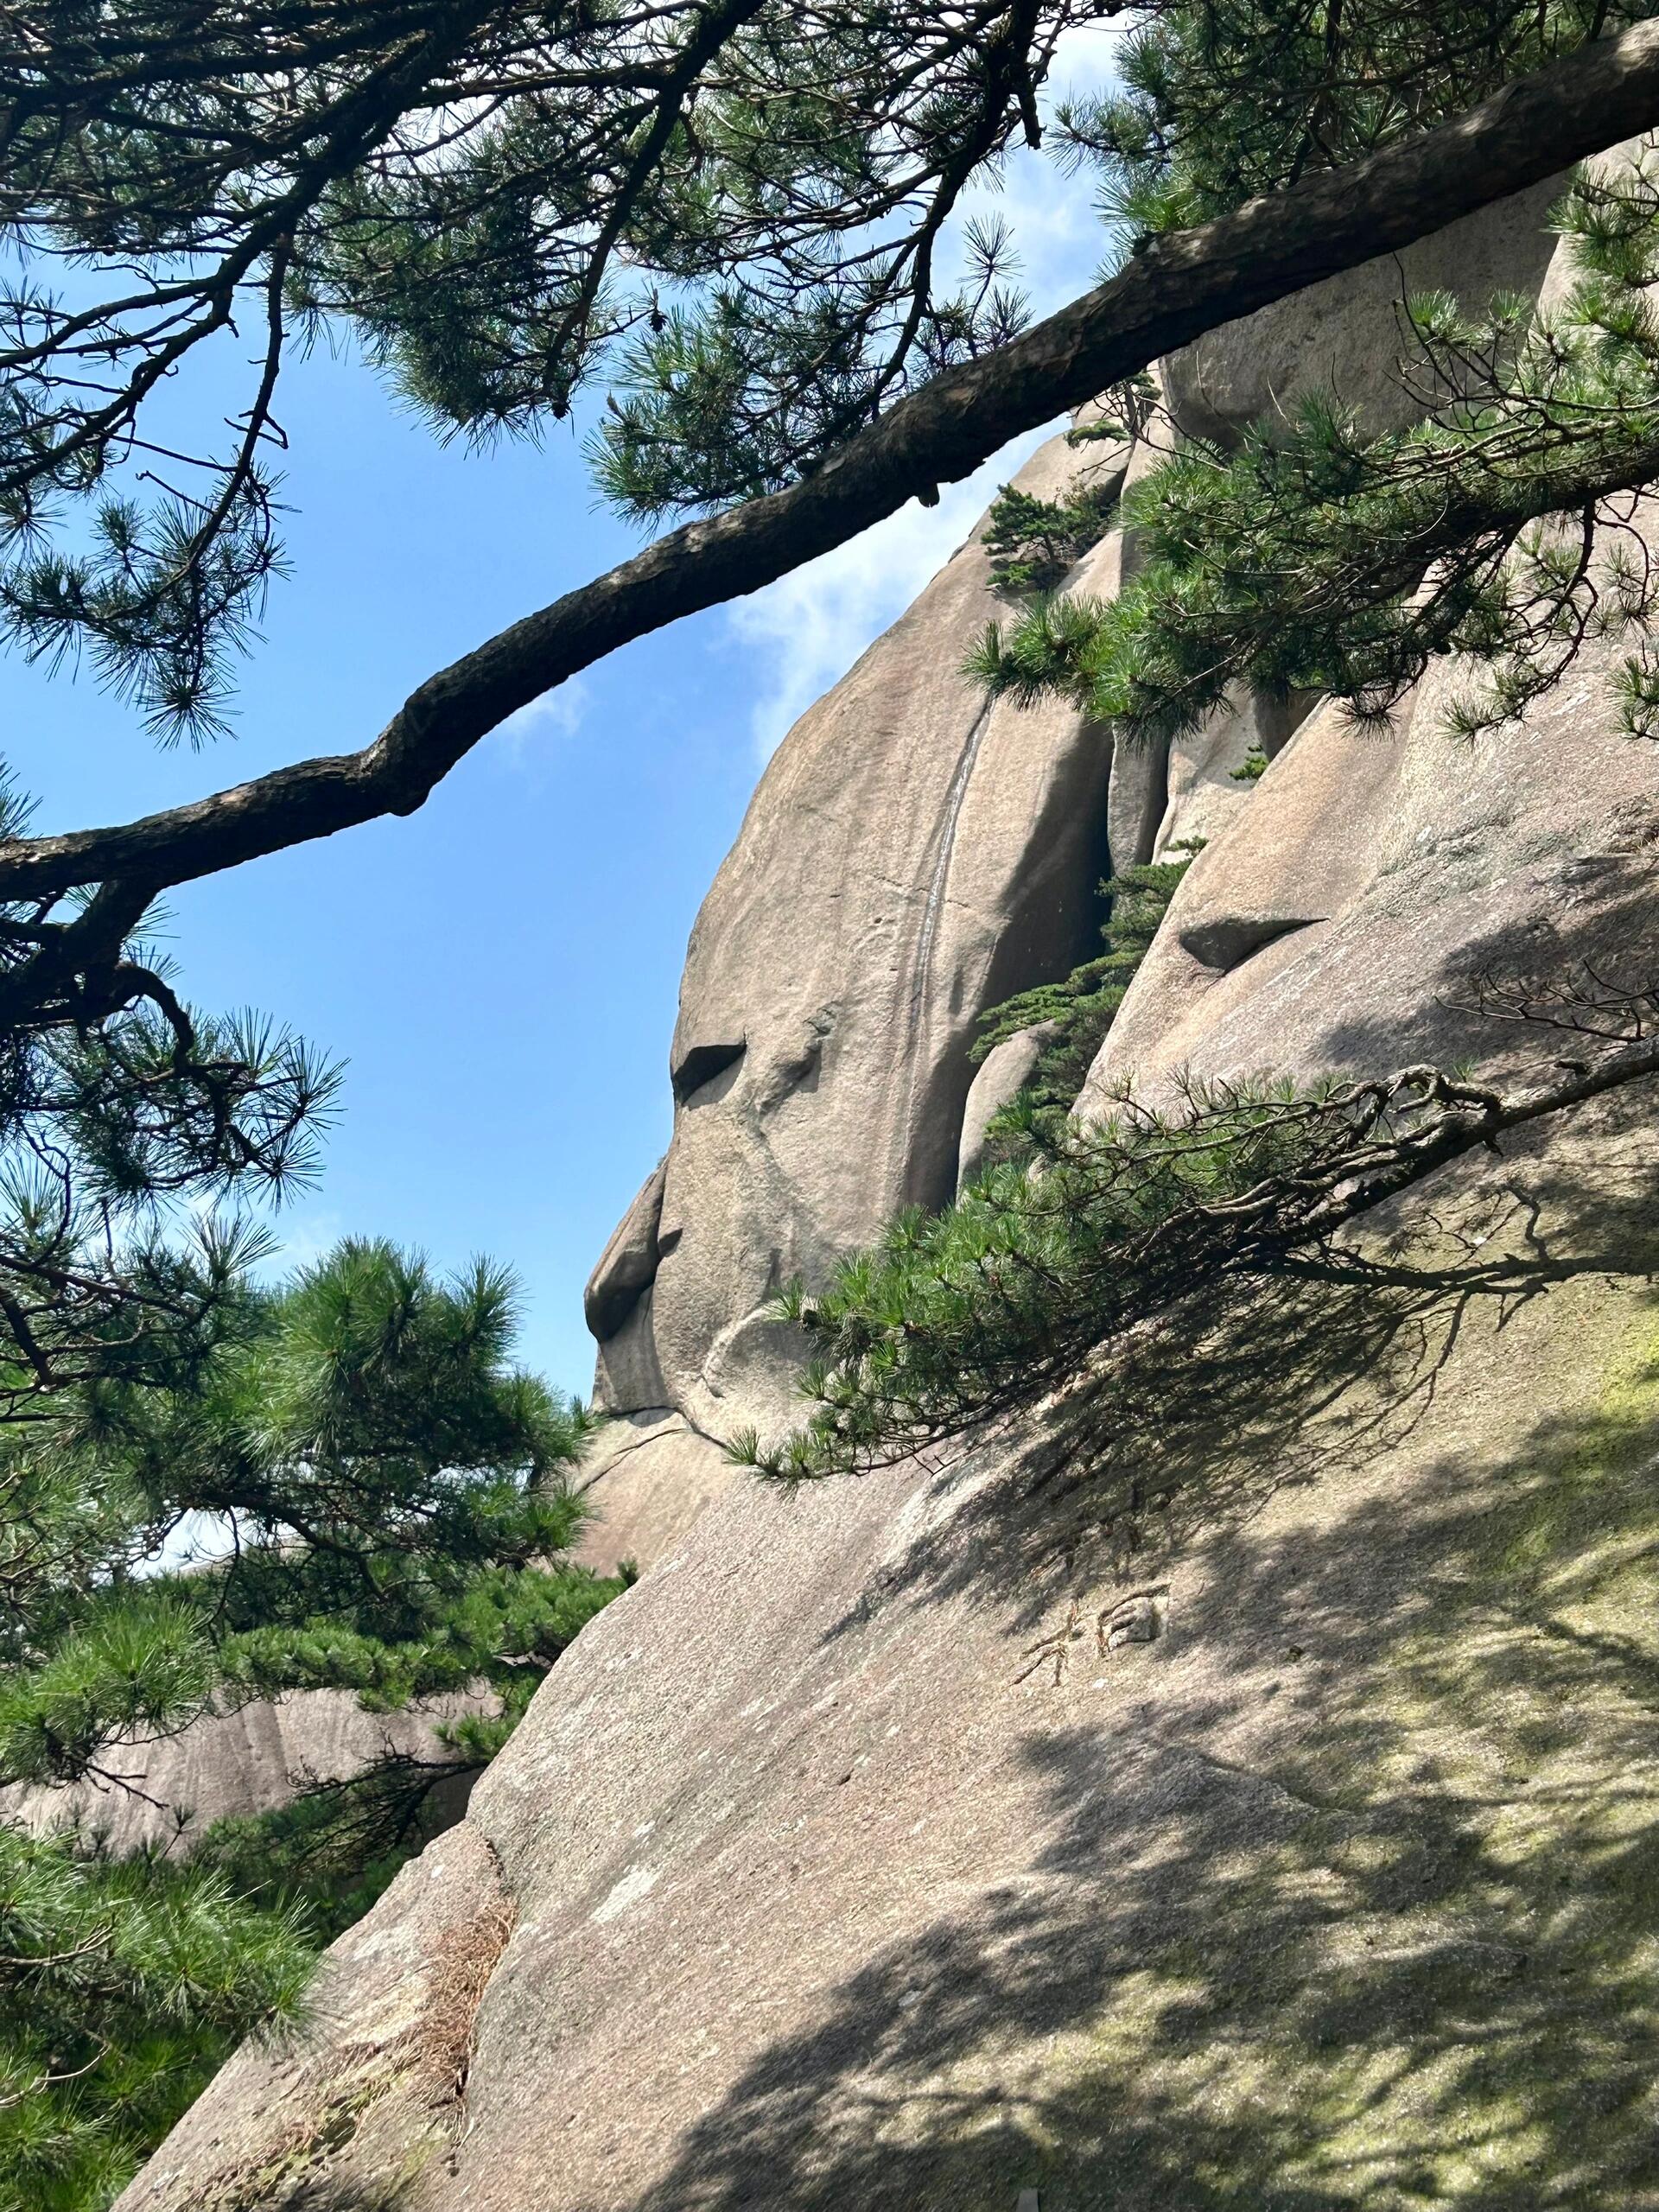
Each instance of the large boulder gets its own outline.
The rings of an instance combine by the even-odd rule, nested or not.
[[[111,1748],[105,1763],[111,1778],[60,1789],[13,1787],[0,1792],[0,1811],[39,1833],[75,1826],[120,1857],[152,1846],[190,1847],[215,1821],[272,1812],[311,1784],[350,1779],[386,1753],[442,1764],[447,1758],[435,1731],[445,1719],[490,1707],[487,1694],[442,1696],[404,1711],[378,1713],[365,1710],[353,1692],[304,1689],[205,1717],[171,1738]],[[460,1817],[466,1791],[447,1783],[432,1811],[441,1819]]]
[[[1334,1285],[1265,1307],[1236,1341],[1194,1346],[1137,1421],[1114,1417],[1059,1465],[1041,1436],[933,1475],[913,1468],[791,1497],[746,1487],[710,1506],[676,1552],[584,1632],[472,1800],[467,1867],[494,1866],[516,1919],[486,1983],[466,1985],[464,2101],[377,2091],[346,2113],[333,2093],[386,2046],[387,1966],[411,1958],[411,2012],[435,1936],[471,1924],[476,1877],[429,1853],[334,1955],[315,2026],[288,2051],[245,2050],[124,2199],[123,2212],[196,2212],[230,2174],[266,2177],[228,2212],[391,2205],[416,2212],[1011,2212],[1028,2188],[1046,2212],[1365,2212],[1583,2203],[1638,2212],[1650,2198],[1656,2005],[1645,1866],[1659,1829],[1659,1752],[1648,1707],[1656,1646],[1651,1160],[1622,1157],[1615,1211],[1595,1206],[1608,1154],[1587,1133],[1548,1161],[1560,1201],[1539,1223],[1504,1189],[1516,1166],[1437,1199],[1445,1230],[1511,1259],[1512,1286],[1453,1267],[1382,1288]],[[364,2167],[401,2177],[401,2195],[362,2193]]]
[[[1387,734],[1357,733],[1340,708],[1327,704],[1304,723],[1259,781],[1246,819],[1204,849],[1192,866],[1090,1075],[1080,1109],[1096,1116],[1127,1083],[1144,1093],[1181,1074],[1232,1078],[1273,1067],[1307,1076],[1493,1056],[1510,1031],[1480,1013],[1483,983],[1610,959],[1613,976],[1629,976],[1631,954],[1604,913],[1616,890],[1637,905],[1659,833],[1659,789],[1652,752],[1619,730],[1607,646],[1588,647],[1569,680],[1535,705],[1523,721],[1471,746],[1447,730],[1448,697],[1469,676],[1452,667],[1433,670]]]
[[[314,1993],[315,2019],[351,2020],[351,2032],[246,2044],[219,2077],[232,2091],[218,2127],[188,2145],[175,2137],[174,2163],[166,2149],[126,2195],[135,2203],[188,2202],[195,2212],[391,2212],[430,2161],[443,2159],[466,2127],[472,2032],[478,2005],[514,1928],[517,1910],[486,1840],[466,1823],[437,1840],[395,1879],[396,1915],[368,1917],[334,1947]]]

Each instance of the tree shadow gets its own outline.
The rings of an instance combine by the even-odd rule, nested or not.
[[[1643,1138],[1643,1103],[1624,1099],[1602,1111],[1593,1164],[1551,1157],[1548,1132],[1530,1133],[1497,1160],[1465,1165],[1374,1218],[1350,1247],[1206,1288],[1116,1349],[1058,1401],[934,1458],[923,1530],[873,1576],[854,1605],[823,1632],[829,1642],[860,1630],[890,1606],[976,1592],[1001,1604],[1010,1638],[1028,1637],[1069,1589],[1158,1574],[1196,1538],[1249,1520],[1281,1489],[1315,1484],[1336,1469],[1400,1449],[1436,1404],[1465,1330],[1477,1320],[1503,1332],[1526,1307],[1572,1281],[1601,1278],[1643,1289],[1659,1267],[1659,1163]]]
[[[1659,1339],[1592,1412],[1538,1408],[1502,1443],[1416,1444],[1409,1498],[1335,1482],[1320,1514],[1268,1526],[1267,1500],[1412,1442],[1472,1323],[1502,1337],[1526,1305],[1560,1286],[1617,1277],[1625,1326],[1653,1300],[1644,1284],[1658,1243],[1653,1166],[1634,1156],[1610,1170],[1510,1160],[1455,1192],[1457,1217],[1368,1262],[1352,1255],[1156,1341],[1140,1384],[1078,1402],[999,1479],[967,1463],[938,1476],[939,1526],[912,1544],[855,1619],[969,1590],[1001,1595],[1011,1637],[1027,1637],[1069,1589],[1152,1570],[1201,1539],[1211,1599],[1189,1629],[1220,1656],[1206,1696],[1119,1708],[1116,1724],[1034,1728],[1020,1751],[1054,1815],[1021,1874],[979,1892],[852,1973],[803,2031],[775,2042],[684,2139],[671,2171],[637,2201],[637,2211],[1013,2212],[1020,2190],[1038,2189],[1043,2212],[1511,2212],[1648,2207],[1659,2191],[1652,2085],[1659,2069],[1659,1501],[1654,1481]],[[1225,1756],[1229,1729],[1274,1697],[1286,1718],[1264,1755]]]

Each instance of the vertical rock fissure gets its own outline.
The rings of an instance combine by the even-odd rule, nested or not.
[[[892,1126],[889,1144],[905,1144],[912,1127],[919,1066],[924,1044],[922,1032],[938,925],[963,809],[991,712],[991,700],[984,700],[965,740],[946,797],[937,855],[927,888],[913,966],[907,1033],[908,1063],[903,1111]]]

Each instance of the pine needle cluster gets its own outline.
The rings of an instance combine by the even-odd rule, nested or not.
[[[1064,33],[1096,17],[1098,0],[975,1],[941,14],[856,0],[591,0],[568,10],[412,0],[132,0],[112,16],[72,0],[25,0],[0,20],[0,99],[7,149],[0,212],[0,637],[49,659],[83,652],[162,735],[210,736],[223,727],[235,653],[253,634],[281,550],[282,381],[289,362],[321,336],[359,346],[442,436],[538,438],[569,420],[586,393],[610,402],[588,442],[601,488],[634,515],[700,507],[791,483],[928,376],[1001,346],[1027,318],[1008,224],[961,206],[1016,138],[1039,140],[1037,92]],[[183,434],[153,403],[225,347],[246,361],[245,390],[228,410],[211,385]]]
[[[1644,0],[1178,0],[1178,4],[1133,11],[1109,92],[1062,105],[1058,128],[1072,156],[1102,171],[1103,213],[1123,226],[1129,240],[1206,219],[1316,170],[1357,159],[1469,105],[1510,79],[1652,13]]]
[[[1168,1114],[1143,1109],[1128,1096],[1101,1126],[1054,1125],[1039,1162],[995,1164],[938,1214],[902,1213],[875,1247],[845,1262],[821,1295],[791,1287],[777,1310],[812,1337],[818,1350],[801,1383],[817,1408],[806,1426],[778,1448],[766,1449],[752,1432],[733,1440],[732,1456],[775,1480],[864,1471],[966,1433],[1071,1382],[1115,1335],[1142,1327],[1188,1291],[1205,1262],[1229,1268],[1266,1249],[1252,1232],[1233,1252],[1230,1208],[1268,1182],[1340,1157],[1377,1128],[1378,1107],[1334,1089],[1302,1095],[1287,1084],[1193,1087],[1182,1109]]]
[[[313,1181],[339,1087],[339,1072],[300,1039],[251,1013],[216,1016],[186,1005],[153,934],[164,920],[144,892],[120,888],[89,899],[0,904],[0,1425],[52,1419],[60,1394],[107,1381],[185,1385],[218,1344],[248,1272],[270,1249],[253,1208],[278,1203]],[[0,774],[0,840],[22,833],[30,805]]]
[[[969,1052],[972,1062],[982,1063],[997,1046],[1024,1029],[1040,1031],[1040,1049],[1027,1083],[987,1128],[988,1159],[1027,1159],[1070,1111],[1196,849],[1186,846],[1181,857],[1126,868],[1098,886],[1098,894],[1109,906],[1100,931],[1107,950],[1057,982],[1035,987],[985,1011],[980,1017],[981,1033]]]
[[[257,1908],[239,1898],[222,1874],[180,1867],[155,1853],[121,1865],[91,1858],[66,1841],[29,1839],[0,1826],[0,2204],[6,2212],[96,2212],[129,2181],[140,2157],[169,2129],[244,2032],[296,2018],[315,1957],[313,1934],[296,1904]]]
[[[1453,728],[1468,734],[1509,721],[1557,683],[1590,639],[1631,644],[1616,680],[1625,727],[1641,735],[1659,730],[1659,668],[1647,639],[1659,591],[1636,504],[1659,469],[1659,321],[1650,290],[1659,275],[1659,159],[1649,152],[1628,173],[1579,177],[1556,214],[1581,273],[1562,307],[1540,317],[1521,299],[1499,299],[1478,319],[1440,295],[1413,302],[1405,377],[1421,403],[1423,418],[1407,430],[1368,439],[1352,415],[1314,396],[1289,423],[1255,425],[1232,452],[1188,439],[1124,497],[1123,524],[1137,531],[1145,563],[1113,603],[1042,599],[1007,626],[991,625],[969,664],[992,690],[1026,698],[1058,690],[1129,737],[1166,737],[1194,728],[1239,681],[1278,697],[1299,690],[1337,696],[1362,724],[1384,721],[1434,659],[1452,654],[1479,671],[1448,710]]]
[[[1649,0],[971,0],[942,13],[861,0],[588,0],[574,11],[391,0],[131,0],[112,16],[73,0],[21,0],[0,19],[0,97],[7,146],[0,219],[10,250],[0,273],[0,633],[30,655],[86,656],[162,736],[207,737],[224,727],[237,652],[252,637],[282,553],[283,380],[291,358],[323,336],[360,346],[442,436],[538,438],[602,397],[587,447],[601,490],[635,517],[695,511],[780,488],[816,473],[848,439],[938,372],[995,353],[1026,321],[1017,242],[1007,217],[974,210],[1018,141],[1104,174],[1105,213],[1134,234],[1211,213],[1415,132],[1530,69],[1649,13]],[[1074,102],[1046,124],[1039,98],[1069,34],[1109,17],[1125,33],[1114,93]],[[230,340],[247,366],[237,400],[157,410]]]

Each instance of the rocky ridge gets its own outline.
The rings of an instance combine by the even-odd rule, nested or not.
[[[118,1856],[156,1846],[187,1848],[217,1821],[270,1813],[314,1783],[349,1780],[388,1752],[437,1764],[449,1758],[435,1731],[442,1720],[488,1707],[483,1697],[449,1694],[394,1713],[371,1713],[351,1691],[302,1690],[207,1716],[162,1742],[118,1743],[110,1749],[108,1779],[54,1789],[16,1784],[0,1791],[0,1809],[38,1834],[73,1827],[99,1839],[101,1847]],[[435,1785],[433,1818],[458,1817],[465,1804],[465,1784],[454,1777]]]

